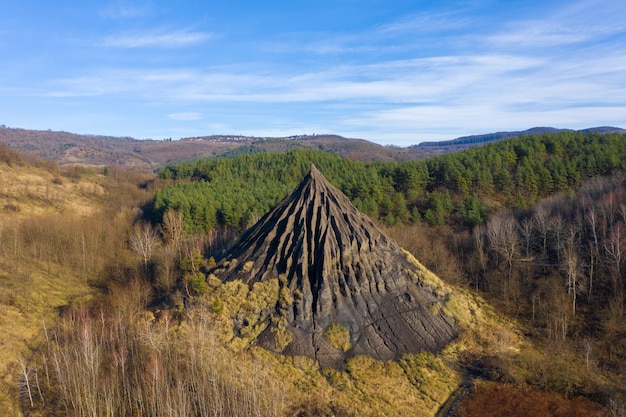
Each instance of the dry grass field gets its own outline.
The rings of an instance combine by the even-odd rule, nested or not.
[[[108,200],[104,185],[107,180],[103,175],[79,168],[60,170],[53,164],[42,161],[27,161],[5,149],[0,158],[0,410],[5,410],[6,415],[19,415],[20,377],[24,367],[43,339],[43,328],[54,324],[59,310],[68,305],[70,300],[88,296],[94,288],[88,283],[97,278],[105,232],[100,220],[104,202]]]

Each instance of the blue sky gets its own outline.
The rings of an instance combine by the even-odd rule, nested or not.
[[[160,139],[219,134],[270,136],[331,133],[400,146],[490,132],[544,126],[576,129],[606,125],[626,127],[626,7],[617,0],[435,1],[374,0],[248,1],[145,1],[3,0],[0,7],[0,123],[11,127],[60,130],[81,133]]]

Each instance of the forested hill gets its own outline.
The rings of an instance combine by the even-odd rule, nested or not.
[[[218,137],[208,140],[140,140],[128,137],[116,137],[78,134],[60,131],[45,131],[11,128],[0,126],[0,143],[25,154],[54,161],[63,166],[76,164],[101,166],[105,165],[137,168],[146,171],[152,171],[169,163],[217,155],[251,142],[251,139]]]
[[[54,161],[61,165],[85,165],[130,167],[150,172],[171,163],[218,156],[232,157],[242,154],[266,152],[285,152],[296,149],[321,150],[334,153],[342,157],[365,162],[380,161],[386,162],[397,161],[418,160],[465,149],[505,138],[535,133],[544,133],[558,130],[550,128],[535,128],[519,132],[502,132],[484,135],[464,137],[448,141],[436,142],[424,142],[418,145],[406,147],[384,146],[363,139],[347,138],[330,134],[297,135],[286,137],[262,137],[235,135],[217,135],[183,138],[176,140],[140,140],[128,137],[116,137],[78,134],[60,131],[44,131],[12,128],[0,124],[0,144],[4,144],[13,150],[29,155]],[[626,133],[626,130],[611,127],[588,128],[590,132],[613,133]]]
[[[472,225],[483,223],[489,211],[502,207],[529,207],[542,197],[579,186],[583,180],[597,176],[609,176],[626,170],[626,139],[622,134],[572,131],[520,137],[422,161],[365,163],[344,159],[328,152],[297,150],[286,153],[260,153],[220,159],[171,165],[159,171],[159,177],[166,184],[155,194],[154,205],[155,220],[159,221],[165,210],[172,209],[183,212],[191,231],[212,230],[217,224],[245,228],[266,212],[292,189],[308,173],[311,162],[362,211],[389,224],[424,221],[433,224],[451,223]]]
[[[549,127],[535,127],[522,131],[506,131],[477,135],[465,136],[454,139],[434,142],[430,141],[422,142],[417,145],[409,147],[409,149],[418,152],[432,152],[438,148],[441,152],[445,150],[462,150],[471,147],[501,140],[527,135],[565,132],[573,130],[567,129],[560,129]],[[611,133],[619,133],[626,134],[626,130],[616,127],[605,126],[583,129],[582,132]]]

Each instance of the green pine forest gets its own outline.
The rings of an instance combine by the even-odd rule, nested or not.
[[[622,135],[575,132],[527,136],[421,161],[398,163],[361,163],[319,151],[294,150],[287,153],[259,153],[170,165],[157,172],[164,186],[157,190],[154,200],[154,220],[159,223],[168,208],[184,213],[189,232],[207,232],[218,226],[228,226],[242,229],[249,226],[295,187],[314,163],[331,183],[347,195],[358,209],[387,225],[424,222],[430,225],[461,225],[472,226],[484,223],[488,215],[503,208],[529,208],[543,198],[558,192],[576,189],[586,179],[599,176],[611,176],[626,169],[626,148]]]

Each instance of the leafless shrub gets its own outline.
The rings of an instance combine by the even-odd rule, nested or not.
[[[50,370],[47,374],[49,381],[43,388],[41,399],[32,395],[33,411],[44,410],[49,416],[66,409],[69,416],[130,416],[134,415],[171,416],[231,416],[235,417],[283,415],[283,388],[267,369],[246,353],[234,354],[218,344],[209,318],[209,313],[199,312],[182,326],[173,325],[166,314],[159,321],[149,314],[129,314],[129,310],[120,312],[118,306],[135,303],[135,312],[143,312],[141,296],[134,300],[126,298],[120,291],[111,293],[109,301],[98,307],[74,309],[64,316],[55,330],[48,333],[47,344],[40,368]],[[138,282],[133,288],[127,288],[125,292],[142,292]]]

